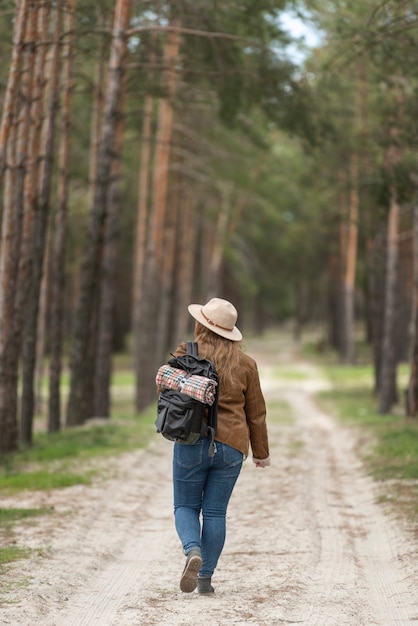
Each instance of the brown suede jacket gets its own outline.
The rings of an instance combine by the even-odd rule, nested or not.
[[[269,452],[265,402],[260,385],[259,375],[256,362],[248,355],[241,351],[240,356],[240,363],[235,374],[237,382],[232,392],[224,393],[221,384],[219,388],[217,429],[215,439],[240,451],[247,457],[249,452],[249,445],[251,445],[253,460],[269,460]],[[177,348],[174,354],[178,356],[186,353],[186,345],[183,341]]]

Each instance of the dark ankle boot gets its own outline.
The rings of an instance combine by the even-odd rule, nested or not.
[[[203,594],[214,593],[214,588],[211,584],[211,577],[207,578],[199,577],[197,581],[197,589],[198,593]]]
[[[184,592],[189,593],[195,590],[197,585],[197,581],[198,573],[202,563],[201,552],[199,548],[194,548],[187,554],[186,563],[181,577],[180,584],[180,589]]]

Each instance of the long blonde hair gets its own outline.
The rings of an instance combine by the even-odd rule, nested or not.
[[[241,346],[240,342],[232,341],[220,336],[196,321],[195,326],[194,335],[198,345],[199,355],[212,361],[218,373],[220,384],[222,384],[223,389],[227,389],[234,385],[234,373],[239,365]]]

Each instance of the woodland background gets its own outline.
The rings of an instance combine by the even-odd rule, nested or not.
[[[232,300],[239,311],[239,326],[246,334],[259,333],[273,325],[291,321],[297,337],[308,323],[322,326],[322,341],[336,348],[343,363],[356,363],[359,327],[373,355],[376,401],[383,415],[398,401],[397,363],[410,361],[410,380],[404,401],[406,414],[415,417],[418,399],[418,324],[417,90],[418,2],[399,0],[222,0],[141,1],[137,0],[0,0],[0,95],[2,106],[0,134],[0,456],[31,443],[39,383],[46,372],[48,381],[47,432],[84,423],[91,416],[111,416],[110,387],[113,358],[117,351],[129,351],[136,377],[136,411],[144,409],[155,397],[154,373],[169,351],[192,330],[186,304],[206,301],[215,295]],[[289,53],[292,39],[280,17],[290,11],[319,32],[318,47],[305,49],[302,62]],[[61,379],[67,369],[70,376],[68,400],[62,400]]]

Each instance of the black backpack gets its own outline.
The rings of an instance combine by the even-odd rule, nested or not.
[[[214,440],[216,432],[218,401],[218,384],[216,388],[215,399],[212,405],[206,404],[176,390],[170,389],[163,389],[159,395],[155,425],[159,433],[168,440],[190,445],[196,443],[202,434],[207,434],[210,440],[209,456],[213,456],[216,450]],[[168,365],[185,371],[186,376],[196,375],[206,377],[218,382],[218,375],[212,362],[207,359],[198,356],[197,342],[186,342],[187,354],[169,359]]]

